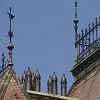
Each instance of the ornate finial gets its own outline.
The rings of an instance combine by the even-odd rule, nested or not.
[[[10,24],[10,28],[9,32],[11,32],[11,30],[12,26],[11,28],[12,21],[14,18],[15,17],[12,13],[12,8],[10,6],[9,11],[8,13],[7,11],[8,17],[9,15]]]
[[[13,66],[13,62],[12,51],[14,47],[13,43],[12,42],[13,33],[12,30],[12,22],[15,16],[12,14],[12,8],[10,7],[8,12],[7,13],[9,17],[10,24],[10,28],[8,33],[9,39],[9,43],[7,47],[8,49],[8,56],[9,56],[8,60],[8,64],[11,68]]]
[[[77,4],[77,0],[75,0],[75,18],[77,18],[77,6],[78,8]]]
[[[78,33],[77,34],[78,29],[78,25],[79,19],[78,21],[78,16],[77,12],[78,6],[77,0],[75,0],[75,12],[74,21],[73,19],[74,24],[75,36],[75,41],[77,41]]]
[[[77,0],[75,0],[75,7],[74,5],[75,9],[74,21],[73,19],[74,26],[75,38],[75,45],[76,51],[77,61],[78,63],[79,53],[79,46],[78,42],[79,38],[78,29],[78,23],[79,23],[77,11],[78,9],[78,4]]]

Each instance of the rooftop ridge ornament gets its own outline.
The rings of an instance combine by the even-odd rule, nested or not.
[[[8,67],[11,67],[12,69],[13,64],[13,60],[12,51],[14,48],[14,46],[12,42],[13,33],[12,28],[12,22],[15,16],[15,15],[12,14],[12,8],[10,7],[8,12],[7,13],[9,17],[9,22],[10,20],[9,25],[9,30],[8,34],[9,38],[9,43],[7,47],[8,49]]]
[[[75,41],[76,47],[77,51],[78,49],[77,54],[77,63],[78,63],[83,60],[85,59],[92,53],[99,48],[100,48],[100,32],[99,34],[100,30],[99,27],[100,29],[100,21],[99,17],[96,17],[95,21],[90,24],[90,22],[88,26],[88,27],[83,30],[83,28],[79,34],[78,33],[77,41]],[[79,37],[80,35],[80,39]]]
[[[98,17],[96,17],[95,21],[90,24],[90,22],[88,26],[88,27],[83,30],[83,29],[80,31],[78,31],[78,25],[79,21],[78,16],[78,2],[79,1],[75,0],[75,6],[74,4],[75,8],[74,19],[73,21],[74,25],[75,41],[76,56],[76,58],[75,62],[78,63],[83,60],[87,57],[97,49],[100,48],[100,32],[99,34],[100,30],[100,28],[99,30],[100,26],[100,16]]]
[[[14,18],[15,17],[12,13],[12,8],[10,6],[9,10],[10,11],[6,13],[8,14],[10,21],[10,31],[11,29],[11,22]]]
[[[75,0],[75,18],[79,17],[77,15],[77,10],[78,4],[77,0]]]
[[[78,28],[78,22],[79,24],[78,13],[77,15],[78,11],[78,4],[77,0],[75,0],[75,13],[73,21],[74,25],[75,38],[75,46],[77,55],[76,53],[77,57],[78,60],[79,50],[79,45],[77,43],[78,37],[79,39]]]
[[[75,14],[73,22],[74,22],[74,26],[75,36],[75,40],[77,40],[78,32],[77,34],[78,28],[78,21],[79,23],[77,11],[78,9],[78,4],[77,0],[75,0]]]
[[[9,22],[10,20],[9,25],[9,30],[8,35],[10,39],[10,43],[11,41],[11,39],[13,35],[12,28],[12,22],[15,16],[15,15],[12,14],[12,8],[10,7],[8,12],[7,13],[9,17]]]

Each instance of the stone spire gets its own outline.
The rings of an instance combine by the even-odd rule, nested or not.
[[[9,18],[9,30],[8,35],[9,39],[9,43],[7,47],[8,49],[8,67],[12,68],[13,66],[13,58],[12,51],[14,48],[14,46],[12,42],[13,33],[12,28],[12,22],[15,16],[12,14],[12,8],[10,6],[9,11],[8,13],[7,11]]]
[[[47,82],[48,89],[48,93],[51,94],[52,94],[52,78],[50,74],[49,77],[49,78]]]
[[[35,74],[35,85],[36,83],[35,90],[39,92],[40,92],[41,88],[41,77],[38,69]]]
[[[66,96],[67,94],[67,79],[64,73],[61,78],[61,94],[62,96]]]
[[[52,94],[57,94],[57,77],[55,73],[56,72],[53,72],[52,79]]]

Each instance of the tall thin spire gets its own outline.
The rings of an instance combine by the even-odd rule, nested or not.
[[[78,18],[78,4],[77,0],[75,0],[75,10],[74,21],[73,19],[74,26],[75,38],[75,46],[76,50],[77,62],[78,62],[79,55],[80,51],[80,47],[78,43],[77,43],[79,39],[78,28],[79,19]]]
[[[73,22],[74,22],[74,26],[75,36],[75,41],[77,41],[78,35],[77,30],[78,32],[78,21],[79,23],[77,11],[78,11],[78,4],[77,0],[75,0],[75,14]]]
[[[9,43],[7,47],[8,49],[8,67],[12,67],[13,65],[13,60],[12,51],[14,48],[14,46],[12,42],[13,33],[12,28],[12,22],[15,16],[12,14],[12,8],[10,7],[8,12],[7,13],[9,17],[9,30],[8,35],[9,39]]]

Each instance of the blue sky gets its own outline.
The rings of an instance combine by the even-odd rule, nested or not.
[[[68,88],[71,86],[73,78],[72,77],[70,71],[71,70],[74,63],[75,58],[74,41],[73,25],[74,7],[74,0],[0,0],[0,55],[3,51],[7,56],[7,51],[6,49],[8,41],[7,33],[9,28],[8,17],[6,13],[7,9],[8,10],[9,6],[12,6],[15,14],[16,15],[14,23],[14,33],[15,31],[14,40],[15,47],[14,52],[14,61],[17,74],[22,74],[24,69],[29,66],[31,67],[33,71],[39,70],[41,74],[42,78],[42,91],[46,91],[47,86],[46,84],[49,74],[51,74],[55,71],[57,74],[59,83],[60,83],[60,79],[62,74],[65,73],[67,77],[68,81]],[[99,16],[100,10],[99,4],[100,2],[99,0],[78,0],[79,2],[79,18],[80,22],[79,24],[79,28],[85,28],[88,24],[90,22],[95,19],[96,16]]]

